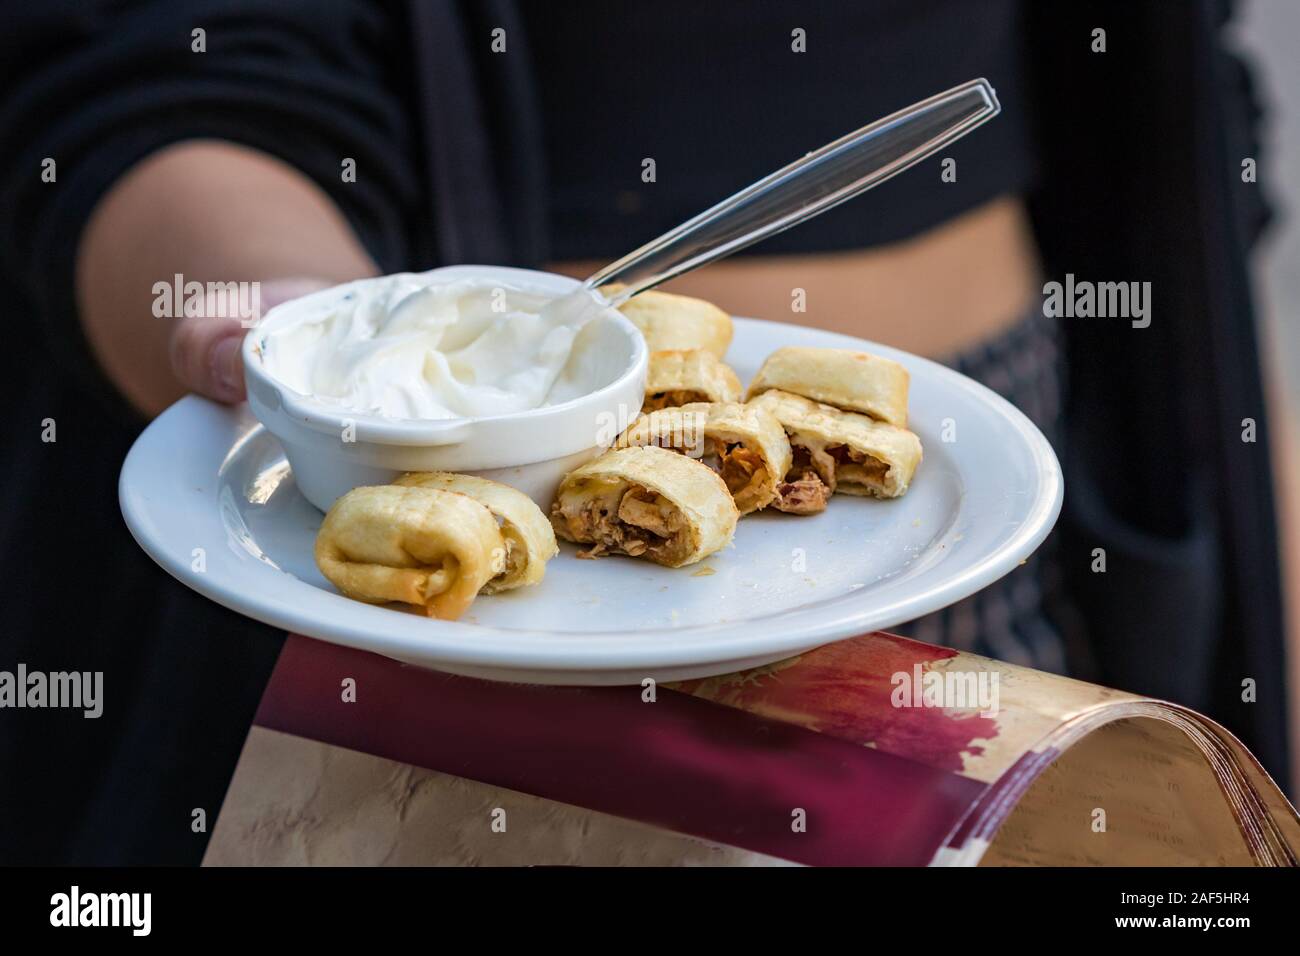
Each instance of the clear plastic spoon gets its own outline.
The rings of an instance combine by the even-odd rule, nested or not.
[[[719,259],[809,219],[873,187],[924,160],[998,114],[1001,110],[993,87],[984,78],[972,80],[871,123],[778,170],[595,273],[574,294],[590,299],[590,292],[618,282],[626,287],[605,298],[614,306],[665,281]]]

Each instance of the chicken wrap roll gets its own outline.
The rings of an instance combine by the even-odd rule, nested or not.
[[[631,447],[612,450],[567,475],[561,484],[550,515],[556,533],[570,541],[589,546],[578,556],[593,558],[609,553],[641,557],[669,567],[687,566],[726,546],[732,539],[739,516],[731,495],[720,477],[700,462],[658,447]]]

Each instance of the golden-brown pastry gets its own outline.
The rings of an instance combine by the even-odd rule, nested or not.
[[[911,431],[852,412],[848,412],[773,388],[747,404],[767,411],[782,423],[792,446],[793,464],[778,488],[774,508],[792,513],[807,514],[823,511],[829,495],[835,492],[889,498],[904,495],[923,454],[919,439]]]
[[[570,541],[591,546],[578,556],[593,558],[610,552],[645,558],[670,567],[688,566],[731,542],[739,515],[723,479],[700,462],[658,447],[630,447],[609,451],[564,477],[551,510],[551,521],[558,535]]]
[[[487,507],[499,524],[505,547],[504,569],[482,587],[482,593],[490,594],[539,583],[543,579],[546,562],[559,551],[554,533],[546,516],[532,499],[522,492],[507,485],[480,477],[443,472],[418,472],[405,474],[396,480],[395,485],[430,488],[467,495]]]
[[[734,371],[718,359],[713,353],[703,349],[665,350],[650,353],[643,413],[648,413],[662,408],[683,405],[694,402],[739,402],[742,390],[740,382]]]
[[[746,399],[752,399],[770,389],[777,389],[811,399],[847,411],[861,412],[875,419],[903,428],[907,426],[909,374],[898,362],[866,353],[848,350],[791,346],[778,349],[769,355],[749,386]]]
[[[651,290],[641,293],[619,306],[619,310],[639,328],[645,338],[650,351],[705,349],[720,359],[725,355],[733,336],[733,324],[730,316],[718,307],[704,300]],[[613,296],[624,287],[619,283],[601,287],[602,294]]]
[[[790,469],[792,458],[790,443],[780,422],[765,410],[732,402],[720,403],[696,403],[662,409],[639,417],[619,439],[619,446],[654,445],[696,458],[720,475],[733,497],[739,514],[744,515],[765,507],[776,498],[778,485]]]
[[[466,609],[483,586],[502,571],[505,547],[497,522],[488,508],[466,495],[427,488],[390,486],[357,487],[337,500],[326,515],[315,541],[315,559],[320,572],[346,596],[369,603],[400,602],[421,607],[428,615],[455,621]]]

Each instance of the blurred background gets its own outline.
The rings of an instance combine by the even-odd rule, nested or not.
[[[1254,0],[1241,8],[1231,35],[1234,45],[1254,62],[1265,113],[1262,135],[1269,161],[1278,173],[1267,177],[1279,214],[1257,251],[1253,264],[1257,302],[1262,329],[1266,376],[1293,411],[1292,421],[1300,420],[1300,306],[1300,144],[1300,57],[1296,57],[1295,42],[1300,36],[1300,4],[1290,0]],[[1300,491],[1294,477],[1300,469],[1300,434],[1278,428],[1275,437],[1275,456],[1290,462],[1281,472],[1289,478],[1278,487],[1278,509],[1293,526],[1300,521]],[[1289,587],[1292,625],[1289,646],[1292,742],[1300,738],[1300,679],[1300,628],[1294,623],[1300,616],[1300,576],[1296,575],[1297,556],[1291,556]],[[1293,758],[1292,793],[1300,791],[1300,762]]]

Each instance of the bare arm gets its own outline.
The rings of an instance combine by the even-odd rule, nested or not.
[[[189,389],[223,401],[236,401],[244,394],[237,347],[244,330],[237,319],[204,317],[158,318],[153,314],[154,284],[182,275],[185,281],[258,281],[262,310],[317,287],[377,273],[376,267],[333,202],[303,174],[264,153],[223,142],[191,140],[150,155],[122,177],[97,205],[82,235],[77,253],[76,288],[79,316],[94,353],[112,381],[131,402],[148,415],[155,415]]]

